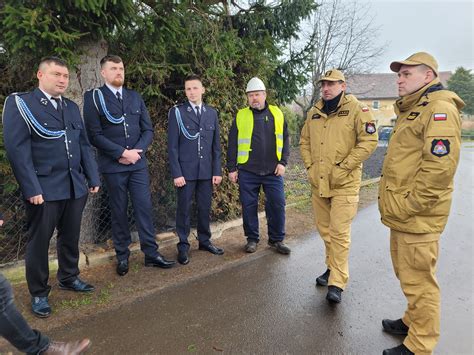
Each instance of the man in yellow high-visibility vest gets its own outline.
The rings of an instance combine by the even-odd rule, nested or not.
[[[282,112],[277,106],[269,105],[266,100],[266,89],[264,83],[258,78],[254,77],[248,82],[246,90],[249,106],[238,111],[229,133],[227,159],[230,181],[239,183],[240,198],[242,205],[243,226],[247,242],[244,250],[250,254],[256,251],[259,240],[258,205],[259,192],[262,186],[266,197],[265,208],[268,227],[268,244],[282,254],[288,254],[292,251],[283,243],[285,235],[285,200],[283,178],[289,155],[289,143],[287,126]]]

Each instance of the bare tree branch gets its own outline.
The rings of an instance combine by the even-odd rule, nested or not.
[[[305,88],[303,97],[294,102],[303,109],[304,116],[320,97],[320,91],[317,82],[324,72],[332,68],[344,70],[346,74],[358,72],[369,72],[375,62],[383,52],[386,44],[378,45],[377,40],[380,29],[374,25],[374,16],[369,5],[360,3],[356,0],[350,2],[342,0],[329,0],[321,2],[320,6],[310,20],[311,30],[306,35],[311,41],[313,54],[312,58],[313,66],[309,78],[310,88]]]

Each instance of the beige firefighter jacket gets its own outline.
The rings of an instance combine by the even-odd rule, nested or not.
[[[320,197],[330,197],[338,195],[358,195],[360,187],[362,166],[362,162],[368,158],[377,147],[378,136],[373,116],[369,109],[358,101],[353,95],[343,94],[336,111],[327,116],[322,110],[324,102],[320,99],[308,113],[300,138],[300,148],[303,161],[308,173],[308,178],[313,188]]]
[[[383,167],[379,190],[379,208],[383,223],[392,229],[409,233],[434,233],[443,231],[449,214],[454,175],[457,167],[460,151],[460,137],[461,129],[460,110],[465,104],[455,93],[444,89],[440,90],[439,79],[435,80],[416,92],[400,99],[395,104],[397,119],[389,144]]]

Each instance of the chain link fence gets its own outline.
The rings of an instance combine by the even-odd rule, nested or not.
[[[23,260],[27,241],[27,225],[25,213],[24,202],[13,174],[4,172],[0,179],[0,192],[2,197],[0,210],[3,214],[5,223],[0,230],[0,267]],[[90,195],[84,211],[81,229],[81,248],[86,252],[98,247],[107,249],[112,248],[111,237],[111,216],[108,201],[108,191],[103,183],[100,192],[95,195]],[[300,138],[296,135],[292,135],[290,139],[291,147],[290,158],[285,177],[285,189],[287,204],[297,203],[309,198],[312,191],[307,180],[307,173],[300,156],[298,143]],[[379,146],[376,151],[364,165],[363,178],[369,179],[380,175],[384,155],[386,146]],[[152,193],[153,197],[155,224],[159,231],[170,230],[174,224],[174,220],[159,221],[160,211],[158,207],[163,201],[163,197],[159,197],[157,193]],[[129,211],[128,215],[131,234],[134,241],[138,239],[131,203],[129,203]],[[174,189],[170,189],[167,193],[174,196],[166,196],[166,210],[175,212],[175,205]],[[53,236],[51,243],[51,254],[55,249],[55,237]]]
[[[0,187],[0,191],[2,198],[1,209],[4,219],[4,225],[0,230],[0,266],[8,265],[23,259],[25,254],[25,249],[28,238],[28,226],[26,218],[24,201],[15,179],[13,175],[3,176]],[[111,236],[111,216],[108,204],[108,194],[104,184],[100,192],[94,196],[90,195],[83,214],[81,229],[81,244],[83,248],[87,249],[97,245],[101,245],[105,247],[111,247],[111,244],[107,242]],[[132,235],[136,234],[135,223],[131,209],[128,214]],[[51,252],[55,249],[56,237],[55,239],[56,232],[51,241]]]

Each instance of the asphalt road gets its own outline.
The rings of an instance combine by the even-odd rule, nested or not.
[[[61,339],[91,338],[93,343],[90,354],[176,354],[193,353],[206,354],[217,353],[260,354],[381,354],[382,349],[398,345],[403,338],[390,336],[381,330],[381,318],[400,318],[405,308],[405,300],[392,270],[389,251],[389,230],[380,223],[377,205],[372,205],[358,213],[353,225],[350,265],[351,278],[340,305],[331,307],[325,299],[326,289],[314,286],[315,276],[324,271],[323,245],[317,233],[301,237],[291,245],[294,252],[288,257],[268,252],[257,258],[249,257],[237,265],[199,279],[167,289],[112,311],[94,316],[52,333],[52,338]],[[453,205],[448,225],[442,236],[438,272],[442,295],[441,339],[436,350],[437,354],[473,354],[473,216],[473,187],[474,148],[464,147],[457,173]]]

